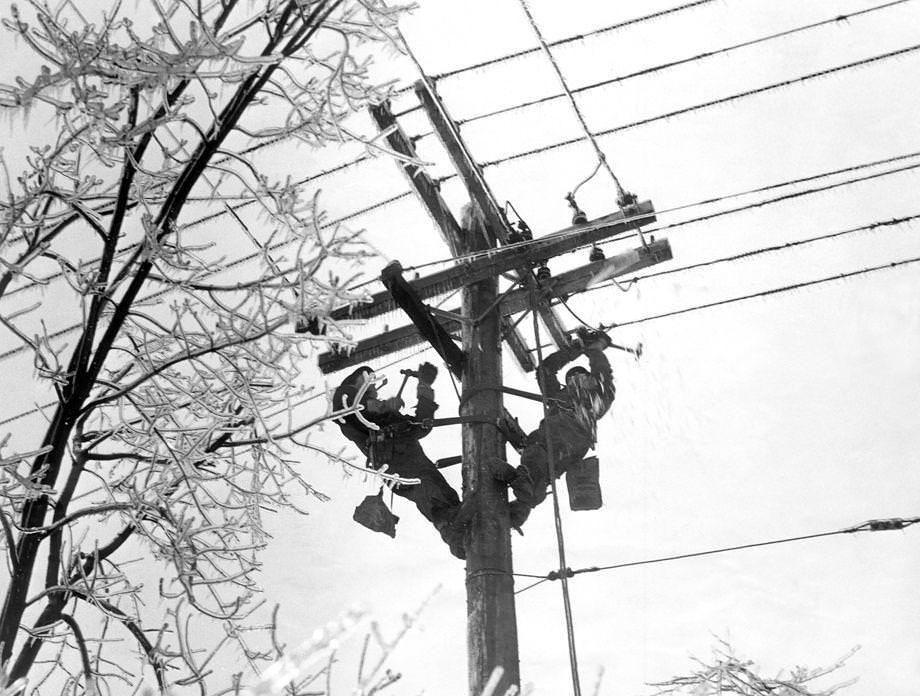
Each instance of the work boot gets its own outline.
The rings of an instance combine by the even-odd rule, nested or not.
[[[490,472],[495,480],[503,483],[510,484],[517,475],[517,469],[504,460],[496,457],[490,461]]]
[[[456,512],[450,520],[439,520],[435,523],[435,527],[439,533],[443,541],[447,544],[452,555],[462,560],[466,558],[464,526],[457,523]]]
[[[522,466],[515,468],[515,476],[509,482],[509,486],[514,493],[517,499],[525,502],[532,501],[535,496],[535,484],[529,470]]]
[[[521,500],[516,499],[509,502],[509,517],[510,527],[523,536],[522,526],[528,518],[532,508]]]

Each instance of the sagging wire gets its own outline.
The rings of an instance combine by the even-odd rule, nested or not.
[[[507,220],[509,209],[517,219],[515,226],[511,228],[511,232],[508,239],[509,243],[502,246],[507,246],[524,242],[528,242],[533,240],[533,234],[530,227],[518,212],[516,208],[510,200],[506,200],[503,212]]]
[[[624,189],[609,163],[595,136],[589,128],[582,112],[552,52],[536,22],[530,10],[527,0],[518,0],[533,31],[537,38],[543,51],[553,68],[573,110],[584,132],[585,138],[592,146],[598,159],[598,168],[603,167],[612,179],[617,193],[617,202],[621,209],[635,203],[637,197]],[[574,202],[574,194],[570,193],[572,200]],[[597,170],[588,178],[592,178]]]
[[[685,553],[662,557],[600,566],[593,566],[576,569],[566,568],[552,571],[543,576],[543,580],[566,580],[577,575],[633,567],[706,556],[748,549],[847,534],[866,532],[900,530],[920,522],[920,516],[909,518],[891,518],[873,519],[863,523],[842,529],[779,539],[745,544],[702,551]]]

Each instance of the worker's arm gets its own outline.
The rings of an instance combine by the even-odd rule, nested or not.
[[[545,357],[537,369],[538,383],[543,394],[549,398],[556,397],[563,388],[558,379],[557,374],[564,366],[582,354],[582,348],[576,344],[569,345]]]
[[[430,421],[438,408],[434,395],[432,384],[437,374],[437,369],[429,363],[422,363],[416,373],[418,379],[416,393],[417,401],[413,420],[417,423]],[[416,425],[412,432],[419,438],[426,436],[431,430],[431,426]]]
[[[611,368],[608,358],[599,347],[593,346],[588,346],[584,352],[588,359],[590,372],[598,382],[598,388],[597,393],[600,397],[603,403],[603,407],[602,412],[597,414],[598,418],[602,416],[611,406],[615,398],[616,391]]]

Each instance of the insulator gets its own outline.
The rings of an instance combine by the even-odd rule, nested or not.
[[[538,281],[546,281],[552,277],[552,273],[546,263],[542,263],[537,270],[536,275]]]
[[[569,193],[564,197],[573,211],[572,224],[575,225],[585,224],[587,221],[587,217],[584,211],[578,206],[573,194]]]
[[[589,261],[592,262],[602,261],[606,258],[603,250],[596,245],[592,247],[589,257]]]

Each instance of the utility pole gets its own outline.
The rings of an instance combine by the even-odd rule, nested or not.
[[[466,561],[468,674],[470,694],[481,694],[493,670],[500,666],[504,671],[495,693],[503,694],[510,685],[519,685],[519,662],[510,532],[506,485],[497,481],[491,473],[496,462],[505,460],[505,440],[495,425],[503,410],[502,393],[495,388],[502,384],[501,343],[501,313],[497,306],[498,278],[492,277],[464,287],[462,297],[463,326],[462,345],[467,357],[462,384],[461,416],[469,415],[492,423],[464,422],[462,435],[463,501],[473,511],[468,524]],[[471,252],[491,248],[483,221],[475,216],[465,241],[465,252]],[[472,319],[482,317],[474,324]]]
[[[414,323],[363,339],[349,352],[330,351],[319,356],[319,368],[325,373],[336,372],[428,341],[463,383],[459,419],[462,424],[462,456],[446,458],[463,464],[463,504],[460,514],[466,524],[466,575],[468,622],[468,682],[471,696],[479,696],[496,668],[504,670],[494,693],[500,695],[520,682],[507,485],[496,480],[494,463],[505,460],[505,438],[496,423],[505,412],[502,396],[502,342],[506,343],[523,371],[534,370],[532,357],[512,315],[534,311],[539,315],[556,345],[567,345],[568,335],[552,304],[587,287],[593,282],[630,273],[672,258],[667,240],[652,240],[638,248],[570,270],[549,279],[537,279],[532,270],[536,264],[572,250],[626,234],[655,220],[654,207],[647,201],[525,244],[510,246],[512,230],[429,79],[416,84],[416,93],[471,199],[470,221],[460,226],[439,193],[438,184],[413,162],[403,159],[398,163],[455,256],[488,249],[490,253],[421,278],[404,280],[399,262],[390,263],[380,276],[387,290],[372,296],[367,304],[338,308],[329,315],[333,320],[368,318],[401,308]],[[417,158],[412,141],[400,129],[387,104],[371,107],[371,114],[393,150],[409,160]],[[448,312],[429,306],[422,301],[462,287],[462,305]],[[515,286],[498,295],[501,275],[513,280]],[[453,341],[459,335],[463,349]]]

